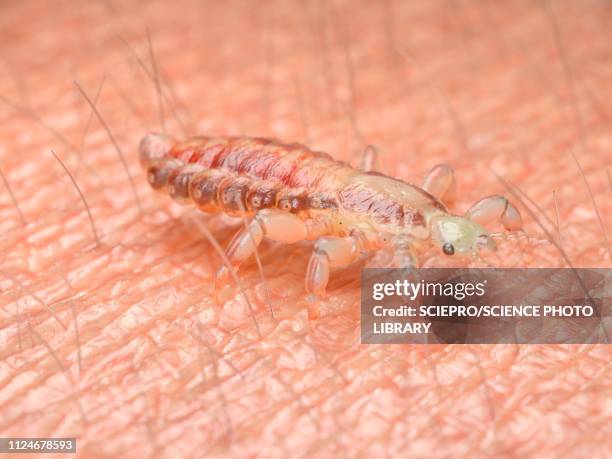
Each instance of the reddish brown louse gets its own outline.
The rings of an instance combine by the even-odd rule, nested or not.
[[[395,251],[395,265],[402,267],[417,267],[417,256],[433,244],[449,255],[459,252],[472,253],[482,249],[494,250],[496,245],[483,225],[497,218],[509,230],[521,229],[520,212],[503,196],[488,196],[471,207],[463,217],[452,215],[447,208],[454,198],[455,186],[453,171],[447,164],[434,167],[420,187],[371,171],[360,170],[333,159],[329,154],[315,151],[299,144],[286,144],[262,138],[231,137],[221,138],[199,137],[180,143],[165,134],[150,133],[140,143],[140,160],[152,188],[165,191],[179,203],[193,203],[204,212],[221,212],[236,216],[244,212],[252,219],[248,227],[237,233],[227,248],[227,257],[236,268],[254,252],[264,237],[284,243],[293,243],[303,240],[316,240],[306,274],[306,290],[316,296],[324,296],[331,267],[345,266],[356,261],[362,252],[376,250],[391,244]],[[368,158],[362,164],[376,164],[372,157],[375,151],[370,146],[366,151]],[[318,316],[318,307],[314,301],[309,312],[311,319]],[[227,277],[227,267],[222,267],[218,275],[219,280]]]

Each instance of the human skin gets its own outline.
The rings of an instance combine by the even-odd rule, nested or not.
[[[610,38],[612,11],[605,1],[519,2],[196,2],[181,0],[174,2],[7,2],[0,7],[0,96],[31,111],[26,114],[0,102],[0,167],[19,207],[14,205],[6,187],[0,187],[0,436],[75,436],[81,457],[547,457],[603,457],[612,447],[610,346],[601,345],[362,345],[359,336],[359,272],[364,263],[334,272],[317,321],[308,321],[303,281],[311,244],[263,244],[259,250],[265,283],[254,261],[247,263],[220,293],[213,290],[214,275],[222,261],[208,235],[224,247],[243,222],[199,213],[150,190],[137,161],[137,143],[148,130],[161,130],[156,90],[125,42],[151,67],[145,28],[149,27],[162,84],[189,134],[265,136],[303,143],[356,165],[359,151],[369,142],[380,147],[382,172],[418,184],[432,166],[445,161],[455,168],[458,184],[457,214],[481,197],[509,191],[493,172],[517,187],[542,209],[519,204],[529,238],[504,242],[488,262],[498,267],[611,266],[604,228],[612,228],[610,164],[612,76]],[[72,82],[76,79],[91,99],[106,74],[97,106],[123,152],[139,198],[139,208],[118,153],[95,117],[79,150],[91,110]],[[50,149],[62,159],[80,186],[92,216],[99,242],[95,238],[82,200]],[[422,262],[429,267],[470,262],[430,251]],[[181,139],[186,135],[166,103],[163,117],[166,130]]]

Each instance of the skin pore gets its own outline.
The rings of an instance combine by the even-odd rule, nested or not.
[[[445,161],[455,168],[459,191],[454,209],[459,215],[481,196],[504,193],[520,207],[528,236],[499,242],[499,251],[485,260],[493,266],[524,267],[611,267],[607,230],[612,228],[612,136],[610,42],[612,11],[607,1],[411,2],[279,1],[259,2],[69,2],[6,2],[0,9],[0,299],[0,436],[76,436],[82,457],[245,457],[502,456],[598,457],[611,449],[611,350],[607,345],[361,345],[359,341],[359,264],[333,273],[318,321],[309,323],[303,282],[311,244],[266,244],[218,294],[213,289],[215,271],[223,262],[214,245],[225,246],[244,221],[204,215],[151,191],[138,164],[137,145],[149,130],[165,130],[180,138],[198,134],[262,136],[300,142],[356,165],[366,144],[378,145],[382,172],[418,184],[433,166]],[[464,265],[467,260],[432,251],[423,258],[426,266]],[[100,112],[121,151],[122,158],[72,80],[76,80]],[[80,195],[51,149],[71,172],[84,198]]]

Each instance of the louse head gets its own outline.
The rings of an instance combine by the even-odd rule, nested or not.
[[[139,145],[139,157],[141,165],[146,168],[155,161],[163,157],[167,153],[168,153],[173,146],[175,142],[170,136],[162,133],[149,133],[144,136]]]
[[[470,220],[461,217],[449,215],[440,215],[433,218],[431,222],[431,236],[434,243],[439,246],[443,253],[450,256],[456,253],[462,253],[471,254],[483,250],[492,251],[496,250],[496,246],[495,242],[484,227]]]

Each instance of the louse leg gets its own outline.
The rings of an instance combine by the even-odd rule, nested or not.
[[[379,155],[379,151],[376,147],[372,145],[368,145],[361,154],[359,168],[365,172],[376,172],[380,171]]]
[[[247,228],[244,228],[236,234],[227,247],[226,254],[233,267],[237,269],[241,263],[250,257],[265,237],[278,242],[289,244],[306,239],[308,235],[307,227],[301,219],[293,214],[273,209],[263,209],[258,212]],[[220,268],[217,274],[215,286],[218,290],[229,278],[229,268],[225,265]]]
[[[424,180],[422,188],[448,206],[452,206],[456,197],[456,183],[453,170],[451,166],[447,164],[439,164],[430,171]]]
[[[357,260],[360,254],[360,250],[356,239],[352,237],[334,237],[327,236],[317,239],[308,265],[305,283],[305,288],[308,293],[317,297],[324,297],[326,293],[326,289],[329,279],[331,267],[339,267],[346,266]],[[317,300],[309,301],[309,308],[308,312],[310,321],[319,318],[319,305]]]
[[[412,269],[418,267],[418,260],[414,252],[410,246],[409,242],[404,240],[395,243],[394,250],[393,264],[396,268],[401,269]]]
[[[403,278],[411,282],[417,283],[419,282],[417,270],[415,269],[419,267],[418,259],[410,244],[410,241],[405,240],[395,241],[394,246],[394,256],[392,262],[392,266],[396,269],[400,271]]]
[[[506,229],[511,231],[521,229],[522,225],[522,221],[520,213],[517,208],[504,197],[499,195],[493,195],[482,199],[476,203],[465,213],[465,217],[483,226],[496,220],[500,221]]]

